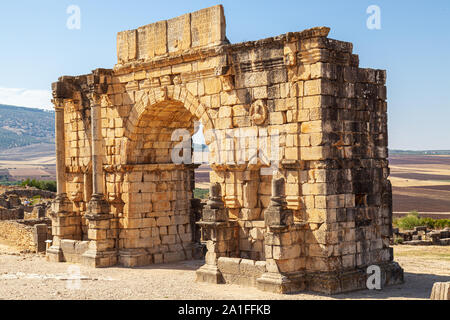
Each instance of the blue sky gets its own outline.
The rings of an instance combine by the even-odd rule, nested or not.
[[[227,35],[232,43],[255,40],[317,26],[330,26],[330,38],[352,42],[355,53],[359,54],[361,67],[387,69],[388,75],[389,146],[398,149],[450,149],[450,0],[418,1],[351,0],[293,1],[236,0],[206,1],[167,0],[163,1],[124,0],[47,0],[33,1],[18,0],[0,2],[0,103],[49,108],[50,86],[59,76],[85,74],[99,67],[112,68],[116,62],[116,33],[220,3],[224,5],[227,22]],[[381,8],[381,30],[370,30],[366,27],[367,7],[375,4]],[[70,15],[66,12],[69,5],[77,5],[81,10],[81,30],[69,30],[65,25]]]

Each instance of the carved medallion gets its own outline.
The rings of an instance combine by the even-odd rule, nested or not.
[[[252,122],[256,125],[262,125],[266,121],[268,114],[266,103],[266,102],[262,100],[258,100],[254,103],[253,103],[250,109],[250,116],[252,120]]]

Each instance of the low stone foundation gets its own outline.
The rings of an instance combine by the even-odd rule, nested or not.
[[[174,252],[152,253],[145,249],[113,250],[106,252],[104,256],[98,258],[102,260],[108,259],[107,263],[97,262],[94,267],[110,266],[119,265],[126,267],[134,267],[145,266],[153,264],[172,263],[187,260],[203,258],[203,245],[191,244],[185,246],[186,249],[180,248],[180,251]],[[47,252],[48,260],[55,262],[64,262],[84,264],[89,266],[90,255],[88,251],[96,245],[94,241],[87,241],[67,240],[65,239],[60,241],[60,246],[58,252],[53,252],[51,248]]]
[[[414,227],[414,230],[409,230],[400,232],[398,228],[394,229],[392,240],[391,242],[394,243],[409,245],[438,245],[445,246],[450,245],[450,228],[448,227],[442,230],[432,230],[424,226]]]
[[[263,275],[266,271],[266,261],[256,261],[247,259],[233,258],[229,258],[223,257],[218,259],[218,268],[222,275],[225,283],[229,283],[252,287],[257,287],[257,279]]]
[[[315,273],[299,272],[287,274],[271,273],[266,271],[266,262],[235,258],[227,258],[223,257],[218,259],[217,267],[210,265],[205,265],[197,271],[197,281],[219,284],[236,284],[248,287],[255,287],[263,291],[283,294],[290,293],[297,293],[303,291],[309,291],[327,294],[336,294],[360,290],[367,289],[367,278],[368,280],[367,268],[337,272],[319,272]],[[404,283],[403,269],[395,262],[388,263],[379,265],[381,272],[381,285],[382,287]]]

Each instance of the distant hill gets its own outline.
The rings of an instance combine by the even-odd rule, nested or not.
[[[389,150],[389,154],[394,155],[450,155],[450,150],[397,150],[391,149],[393,150]]]
[[[0,151],[1,151],[13,148],[29,146],[29,145],[45,143],[54,144],[54,134],[55,130],[54,117],[54,112],[45,110],[21,107],[0,104]]]

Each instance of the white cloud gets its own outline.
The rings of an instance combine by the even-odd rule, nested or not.
[[[0,87],[0,104],[19,106],[25,107],[45,109],[48,110],[52,110],[53,106],[51,102],[52,96],[51,91],[43,90],[35,90],[12,88],[4,88]]]

